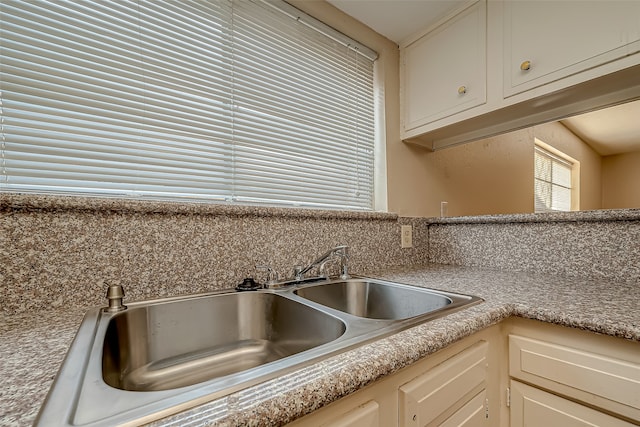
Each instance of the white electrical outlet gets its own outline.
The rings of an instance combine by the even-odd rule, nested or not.
[[[402,225],[401,228],[401,248],[409,248],[413,247],[412,240],[412,226],[410,225]]]

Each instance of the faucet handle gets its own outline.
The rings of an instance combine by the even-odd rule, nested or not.
[[[278,273],[271,266],[267,265],[256,265],[255,268],[260,271],[267,271],[267,278],[266,285],[270,285],[278,281]]]
[[[328,276],[327,272],[326,271],[326,265],[329,260],[326,260],[319,265],[318,270],[319,277],[327,278]]]
[[[349,247],[345,245],[340,246],[336,247],[336,252],[340,257],[340,278],[345,281],[351,277],[349,273],[349,267],[348,262],[349,264],[350,254]]]

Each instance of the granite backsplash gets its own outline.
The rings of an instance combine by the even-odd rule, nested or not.
[[[8,315],[50,307],[103,305],[107,284],[123,284],[128,301],[196,293],[233,287],[247,276],[265,280],[265,273],[255,271],[255,264],[269,264],[283,277],[291,276],[294,265],[309,261],[330,247],[345,243],[351,250],[350,266],[353,273],[379,272],[391,267],[418,266],[428,262],[550,274],[589,279],[610,279],[616,282],[640,284],[640,209],[570,213],[509,215],[451,218],[407,218],[388,213],[360,212],[240,206],[188,202],[184,203],[2,193],[0,199],[0,270],[1,314]],[[400,248],[400,228],[402,224],[413,224],[413,249]]]
[[[182,203],[6,194],[0,195],[0,274],[3,314],[12,314],[54,306],[77,305],[93,306],[105,304],[106,284],[123,284],[127,301],[188,294],[233,287],[246,277],[265,278],[265,273],[255,271],[256,264],[269,264],[284,278],[292,275],[294,265],[308,262],[326,250],[339,244],[349,245],[351,272],[358,273],[398,266],[422,265],[428,261],[427,221],[415,218],[400,218],[395,214],[220,205],[199,203]],[[413,248],[400,248],[400,224],[413,224]]]
[[[431,219],[429,227],[429,260],[434,263],[548,274],[559,276],[597,280],[602,279],[625,283],[640,284],[640,209],[625,209],[537,214],[523,214]]]

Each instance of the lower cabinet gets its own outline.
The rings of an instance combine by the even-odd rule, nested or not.
[[[289,426],[374,427],[557,427],[621,427],[640,426],[640,342],[627,340],[520,318],[512,318],[462,340],[317,411],[293,422]]]
[[[631,427],[636,425],[588,407],[563,398],[517,381],[512,380],[510,385],[511,395],[511,427],[550,427],[555,426],[588,427]]]
[[[501,426],[499,414],[499,362],[496,358],[500,338],[499,327],[494,326],[462,340],[352,394],[289,424],[290,427],[362,427],[427,426],[460,427]],[[495,406],[496,414],[491,423],[489,409],[492,402]]]
[[[380,419],[379,406],[377,402],[372,400],[367,402],[364,404],[343,414],[339,414],[335,418],[320,425],[319,427],[380,427]]]
[[[536,322],[514,319],[508,334],[510,388],[510,427],[591,426],[617,426],[624,427],[640,424],[640,343]]]
[[[488,415],[488,406],[486,388],[488,365],[488,342],[481,341],[400,387],[399,392],[399,425],[405,427],[430,426],[482,426],[487,425]]]

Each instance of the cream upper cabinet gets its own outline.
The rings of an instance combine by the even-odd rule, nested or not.
[[[504,95],[510,96],[563,78],[606,63],[636,52],[640,51],[640,1],[633,0],[591,1],[528,1],[508,1],[504,3],[504,74],[505,80]]]
[[[401,139],[405,141],[421,145],[434,150],[549,121],[634,99],[640,96],[640,0],[585,0],[563,1],[523,0],[483,0],[472,4],[400,46]]]
[[[485,103],[486,98],[486,4],[484,0],[474,3],[401,49],[401,70],[402,76],[401,91],[403,114],[403,129],[406,131],[417,127]]]

